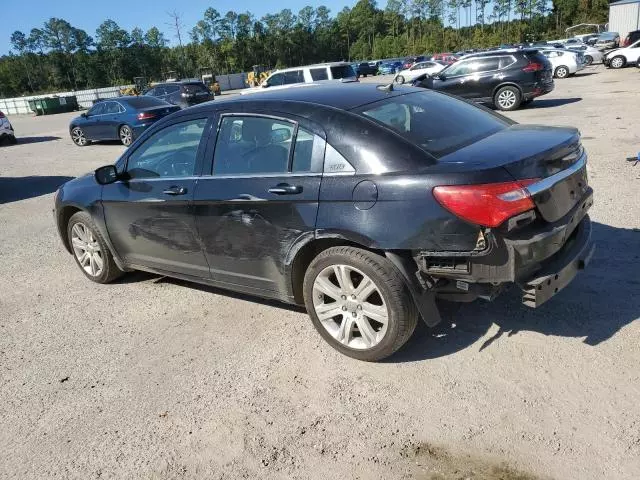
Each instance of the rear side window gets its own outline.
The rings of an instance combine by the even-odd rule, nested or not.
[[[176,93],[180,90],[180,86],[176,85],[167,85],[169,86],[165,86],[165,93],[166,95],[170,95]]]
[[[138,96],[140,97],[131,98],[126,101],[130,106],[136,109],[145,108],[165,106],[170,105],[165,101],[156,97],[148,96]]]
[[[183,92],[188,94],[205,93],[208,91],[204,84],[196,83],[192,83],[194,84],[184,84],[182,87]]]
[[[284,84],[291,84],[304,83],[304,78],[303,71],[301,70],[294,70],[296,71],[292,71],[284,72]]]
[[[478,60],[475,71],[478,72],[488,72],[498,70],[500,61],[498,57],[489,57],[483,58]]]
[[[334,66],[330,67],[333,79],[352,78],[356,76],[355,72],[351,66],[352,65],[341,65],[339,66]]]
[[[328,80],[328,76],[327,69],[323,67],[324,68],[318,68],[310,69],[310,73],[313,80],[314,81]]]
[[[104,113],[107,114],[116,114],[120,113],[120,105],[116,102],[105,102],[105,108]]]
[[[507,127],[508,123],[478,107],[445,95],[426,91],[394,97],[366,105],[359,111],[362,115],[386,126],[437,158],[445,155],[493,134]]]

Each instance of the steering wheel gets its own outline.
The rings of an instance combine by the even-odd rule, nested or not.
[[[169,155],[169,157],[158,165],[158,171],[162,177],[181,176],[189,176],[193,174],[193,160],[192,156],[185,152],[178,152]]]

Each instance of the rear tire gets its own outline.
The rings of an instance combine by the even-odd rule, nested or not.
[[[522,96],[519,89],[513,86],[506,86],[501,88],[495,93],[494,98],[494,104],[499,110],[506,111],[512,111],[517,109],[520,105]]]
[[[593,58],[589,55],[585,55],[584,59],[586,67],[592,65],[593,61]]]
[[[555,78],[563,79],[568,77],[570,73],[568,67],[564,66],[561,66],[557,67],[554,73]]]
[[[124,274],[117,266],[107,245],[89,214],[81,211],[74,214],[70,219],[67,225],[67,239],[76,263],[87,278],[94,282],[102,284],[111,282]]]
[[[405,344],[415,329],[418,319],[416,306],[399,271],[387,258],[359,248],[342,246],[329,248],[318,255],[310,264],[305,274],[303,289],[305,305],[316,330],[333,348],[350,357],[365,361],[376,361],[389,356]],[[337,278],[336,271],[341,275],[341,280]]]
[[[622,56],[616,56],[610,60],[609,66],[612,68],[617,69],[624,67],[626,63],[626,59]]]

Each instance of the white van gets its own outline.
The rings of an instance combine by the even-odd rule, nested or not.
[[[258,87],[242,90],[241,94],[248,94],[274,89],[278,89],[287,88],[293,85],[322,81],[335,80],[344,80],[357,81],[357,75],[351,64],[346,62],[334,62],[298,67],[289,68],[275,71]]]

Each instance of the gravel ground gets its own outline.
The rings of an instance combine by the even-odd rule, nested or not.
[[[519,122],[579,126],[590,157],[589,176],[597,195],[591,212],[598,249],[589,267],[561,294],[538,310],[525,309],[513,289],[493,302],[443,307],[444,323],[432,331],[421,325],[407,346],[384,363],[369,364],[343,357],[323,342],[304,312],[277,304],[141,273],[129,275],[122,282],[102,287],[86,280],[60,243],[51,217],[52,193],[61,182],[114,160],[123,148],[115,144],[98,144],[84,149],[73,147],[66,128],[72,115],[11,118],[22,144],[0,150],[0,478],[171,478],[474,479],[640,479],[640,298],[638,294],[640,255],[640,167],[624,160],[640,151],[639,70],[610,71],[595,66],[574,77],[556,82],[556,91],[509,115]]]

